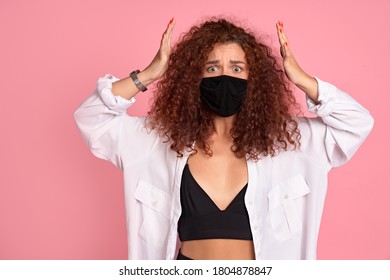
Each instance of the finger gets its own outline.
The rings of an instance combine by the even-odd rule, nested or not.
[[[283,45],[285,44],[285,41],[283,37],[283,23],[280,21],[279,20],[276,24],[276,29],[279,42],[280,46],[280,53],[283,58],[285,57],[286,53],[285,54],[285,49]]]
[[[283,22],[279,21],[276,23],[277,29],[278,37],[280,45],[280,51],[283,58],[284,56],[284,58],[291,55],[291,52],[289,46],[288,40],[284,30]]]
[[[279,20],[276,24],[276,28],[278,39],[281,46],[282,44],[282,24]]]
[[[174,25],[175,25],[175,21],[173,17],[169,22],[166,29],[162,35],[162,44],[164,43],[168,45],[170,45],[170,42]]]
[[[174,27],[176,22],[174,18],[172,18],[168,26],[167,33],[168,40],[167,44],[170,45],[171,40]]]
[[[166,31],[168,36],[171,36],[172,32],[176,22],[174,18],[172,18],[168,24],[167,29]]]
[[[280,46],[280,53],[283,58],[291,57],[292,55],[291,48],[290,50],[288,42],[285,42],[284,44]]]
[[[286,42],[288,41],[287,37],[284,30],[283,22],[279,21],[278,21],[276,25],[277,31],[279,42],[281,46]]]

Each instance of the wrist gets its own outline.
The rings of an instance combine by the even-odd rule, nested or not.
[[[305,73],[298,78],[300,79],[295,79],[297,80],[293,82],[296,86],[303,90],[303,89],[308,88],[309,88],[314,84],[312,83],[316,83],[316,80],[312,77]]]
[[[139,91],[145,92],[147,89],[147,88],[144,83],[142,83],[138,76],[138,74],[141,72],[138,70],[133,70],[129,75],[129,76],[132,80]]]
[[[145,85],[148,85],[159,79],[162,76],[157,74],[156,75],[155,71],[154,71],[148,67],[147,67],[139,73],[139,75],[142,79],[143,82],[145,82]]]
[[[306,77],[297,83],[296,82],[296,86],[306,93],[308,97],[314,101],[314,102],[318,102],[318,84],[317,80],[313,77],[306,74]]]

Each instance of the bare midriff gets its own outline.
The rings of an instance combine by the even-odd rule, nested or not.
[[[185,256],[192,259],[197,260],[254,260],[255,256],[253,242],[252,240],[223,239],[205,239],[203,240],[194,240],[182,242],[181,247],[181,253]]]

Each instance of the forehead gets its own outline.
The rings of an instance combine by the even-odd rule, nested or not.
[[[228,43],[220,44],[222,43],[217,43],[210,52],[208,56],[208,59],[222,59],[225,57],[229,59],[233,59],[236,60],[238,59],[245,60],[245,53],[241,46],[239,44],[235,43]]]

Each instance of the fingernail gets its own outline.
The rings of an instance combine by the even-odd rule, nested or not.
[[[281,27],[283,28],[283,22],[280,22]]]
[[[288,43],[286,41],[285,44],[286,48],[288,45]]]
[[[280,33],[282,33],[282,29],[279,29]]]
[[[162,35],[162,40],[164,38],[165,34],[164,32]]]
[[[172,17],[169,23],[170,24],[173,22],[174,18]]]
[[[281,23],[279,19],[277,23],[279,27],[280,25],[281,27]]]

